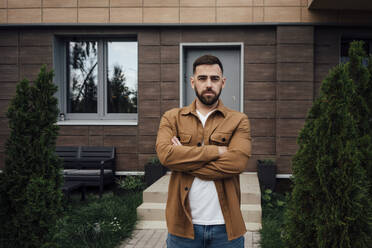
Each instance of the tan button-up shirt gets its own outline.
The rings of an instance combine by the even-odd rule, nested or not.
[[[217,109],[207,118],[204,129],[196,112],[196,99],[192,104],[183,108],[177,108],[167,111],[163,116],[160,123],[156,144],[156,149],[160,162],[172,171],[169,184],[166,212],[166,220],[169,233],[177,236],[194,239],[194,234],[191,213],[188,198],[189,190],[195,177],[214,181],[225,222],[228,237],[229,241],[239,237],[246,232],[245,224],[241,213],[240,206],[241,197],[240,190],[239,174],[245,170],[248,160],[251,155],[251,145],[250,124],[248,118],[245,114],[229,109],[219,100]],[[174,146],[170,140],[174,136],[178,137],[183,146]],[[219,156],[218,146],[228,146],[228,151]]]

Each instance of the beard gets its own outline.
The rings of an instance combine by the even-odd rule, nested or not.
[[[216,103],[219,98],[220,95],[222,91],[222,89],[221,88],[217,95],[214,91],[210,90],[207,90],[203,91],[200,95],[195,86],[195,88],[194,88],[196,95],[201,102],[205,105],[210,106]],[[213,93],[213,96],[207,96],[203,95],[206,93]]]

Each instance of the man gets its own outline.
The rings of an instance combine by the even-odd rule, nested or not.
[[[244,247],[244,235],[246,231],[240,208],[240,189],[239,174],[244,171],[251,153],[251,141],[249,120],[245,114],[231,110],[224,106],[219,97],[227,81],[223,76],[223,67],[217,56],[205,55],[198,58],[193,65],[193,75],[191,79],[191,86],[195,91],[197,97],[188,107],[172,109],[164,114],[160,123],[156,144],[157,153],[161,163],[172,171],[169,184],[166,217],[168,232],[167,244],[168,248],[188,248],[211,247],[215,248]]]

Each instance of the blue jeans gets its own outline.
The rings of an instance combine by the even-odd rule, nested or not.
[[[167,245],[167,248],[244,248],[244,235],[236,239],[229,241],[227,235],[225,225],[198,225],[194,224],[194,235],[195,235],[194,239],[195,240],[176,236],[168,233],[168,236],[166,241]]]

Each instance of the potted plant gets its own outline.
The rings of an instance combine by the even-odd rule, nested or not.
[[[276,181],[276,171],[277,169],[274,160],[270,159],[265,159],[263,160],[257,160],[257,166],[258,176],[261,188],[266,189],[270,189],[274,192]]]
[[[145,164],[145,182],[147,187],[154,183],[156,181],[164,175],[166,174],[167,170],[167,168],[162,165],[157,157],[154,157],[150,158],[148,163]]]

